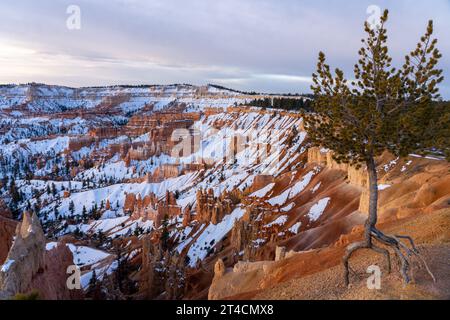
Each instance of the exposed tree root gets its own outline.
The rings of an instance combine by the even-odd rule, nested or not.
[[[349,261],[352,255],[357,251],[361,249],[370,249],[380,254],[384,255],[388,272],[391,273],[391,258],[389,248],[393,250],[399,262],[400,273],[405,284],[408,284],[411,280],[410,274],[411,274],[413,270],[412,266],[413,258],[417,258],[420,266],[421,263],[435,283],[436,279],[426,262],[415,245],[411,237],[407,236],[399,235],[388,236],[383,233],[374,227],[370,228],[370,239],[360,242],[350,244],[347,248],[346,253],[343,258],[344,270],[344,275],[345,285],[348,286],[350,282],[349,272],[350,270],[354,273],[349,265]],[[374,245],[372,239],[377,241],[387,248],[384,248]],[[409,243],[410,247],[409,247],[399,239],[406,239]]]

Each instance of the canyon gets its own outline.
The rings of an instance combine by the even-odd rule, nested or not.
[[[37,291],[41,299],[140,299],[357,298],[371,296],[363,286],[364,277],[357,283],[358,293],[352,296],[339,284],[341,258],[346,245],[362,237],[363,225],[368,215],[368,178],[366,170],[334,161],[332,150],[312,146],[305,131],[301,110],[295,111],[250,107],[247,102],[274,96],[248,94],[211,86],[172,85],[164,86],[73,88],[30,84],[0,86],[0,200],[0,298],[9,298]],[[377,159],[379,182],[379,225],[389,230],[410,230],[428,254],[438,277],[446,277],[439,264],[449,254],[450,164],[437,154],[410,155],[400,159],[387,152]],[[431,283],[422,273],[417,272],[416,283],[424,297],[448,297],[450,287],[447,280],[439,284]],[[79,268],[81,289],[71,291],[66,288],[67,269],[71,264]],[[378,258],[364,252],[356,257],[359,269],[363,270]],[[326,292],[313,283],[322,283],[328,280],[337,286]],[[379,293],[383,298],[392,293],[384,291]],[[390,288],[395,287],[391,278],[387,278]],[[50,285],[48,280],[53,274],[55,281]],[[310,99],[300,95],[292,99]]]

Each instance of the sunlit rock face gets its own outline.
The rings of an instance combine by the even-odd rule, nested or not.
[[[45,272],[45,264],[46,240],[37,216],[30,217],[29,213],[25,213],[22,222],[18,224],[13,244],[3,265],[0,275],[0,287],[4,294],[12,296],[18,293],[24,293],[31,289],[31,281],[37,274]]]

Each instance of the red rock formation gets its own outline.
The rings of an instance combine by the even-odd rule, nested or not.
[[[248,221],[244,221],[243,219],[236,221],[232,228],[231,237],[230,244],[231,242],[231,247],[238,253],[245,249],[245,246],[250,242],[251,238],[251,229]]]
[[[186,174],[194,172],[202,171],[207,169],[207,167],[206,163],[186,163],[188,164],[183,164],[181,171],[181,174]]]
[[[218,224],[222,220],[224,216],[231,213],[234,207],[237,202],[234,195],[231,193],[225,192],[218,198],[214,196],[214,192],[211,188],[207,191],[200,190],[197,191],[196,197],[197,209],[196,208],[197,216],[197,220],[203,223],[209,223]]]
[[[204,108],[204,115],[207,116],[218,114],[224,112],[224,109],[222,108],[221,108],[208,107]]]
[[[159,200],[154,193],[151,193],[142,198],[139,193],[137,196],[131,193],[126,195],[124,210],[127,212],[131,213],[131,217],[136,220],[139,219],[143,219],[143,221],[152,220],[157,228],[160,226],[165,217],[171,218],[182,215],[181,207],[177,205],[174,192],[167,192],[164,200]]]
[[[61,243],[60,243],[51,250],[45,252],[45,265],[44,272],[40,274],[32,280],[30,287],[39,293],[39,299],[48,300],[74,300],[83,298],[83,294],[82,290],[69,290],[66,283],[68,277],[67,270],[69,266],[73,265],[73,254],[67,246]]]
[[[89,131],[89,136],[95,138],[101,139],[114,138],[120,135],[121,134],[119,129],[118,128],[110,127],[102,127],[98,128],[94,128]]]
[[[134,209],[136,202],[136,198],[135,194],[131,193],[125,193],[125,197],[124,208],[123,207],[124,212],[128,213],[132,213],[134,210]]]
[[[83,147],[87,147],[93,144],[95,140],[90,136],[83,136],[81,137],[71,138],[69,141],[68,149],[70,152],[77,151],[83,148]]]
[[[274,177],[270,175],[257,175],[254,180],[253,184],[251,188],[251,192],[254,192],[259,190],[263,188],[269,184],[274,182]]]
[[[4,262],[12,245],[13,239],[17,225],[17,222],[13,220],[0,215],[0,266]]]
[[[183,227],[186,227],[191,223],[192,219],[191,213],[191,209],[188,205],[183,211]]]
[[[318,147],[312,147],[308,149],[308,163],[314,163],[326,165],[327,161],[327,155],[328,151],[325,150],[327,149],[323,149]]]
[[[171,129],[170,131],[181,128],[187,128],[191,127],[194,121],[198,121],[201,117],[200,113],[187,113],[161,112],[148,116],[144,116],[140,115],[131,117],[125,129],[127,135],[132,136],[137,136],[142,135],[146,133],[151,132],[156,129]]]
[[[172,178],[180,176],[181,172],[180,167],[180,165],[176,164],[162,164],[162,165],[155,169],[155,171],[151,174],[147,174],[146,179],[148,183],[156,182],[160,182],[169,178]]]

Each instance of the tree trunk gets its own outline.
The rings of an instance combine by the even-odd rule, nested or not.
[[[390,274],[391,266],[390,252],[385,248],[376,246],[372,241],[376,240],[386,247],[393,249],[400,263],[400,272],[405,283],[409,283],[410,279],[409,273],[411,265],[411,257],[417,257],[424,266],[433,280],[437,281],[427,264],[425,259],[421,256],[414,243],[411,237],[403,235],[398,235],[388,236],[376,228],[377,218],[378,194],[378,189],[376,165],[374,157],[370,156],[366,162],[369,179],[369,214],[365,224],[364,241],[353,243],[349,245],[343,258],[344,272],[344,280],[347,287],[349,284],[349,274],[350,276],[349,260],[354,253],[361,249],[370,249],[386,257],[387,266],[387,270]],[[404,239],[410,242],[411,248],[399,240]]]
[[[378,195],[378,186],[376,166],[375,160],[372,155],[366,162],[369,179],[369,213],[368,218],[365,224],[365,240],[368,247],[370,247],[372,243],[371,231],[375,226],[377,222]]]

